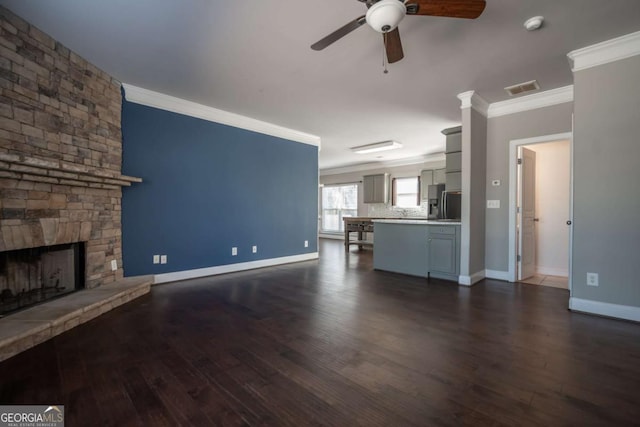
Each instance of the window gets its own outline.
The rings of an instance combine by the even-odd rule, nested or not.
[[[327,185],[322,188],[322,198],[321,202],[322,208],[321,232],[344,232],[344,226],[343,217],[357,216],[358,184],[342,184],[340,185]]]
[[[414,208],[419,206],[419,200],[420,190],[419,177],[409,177],[407,178],[394,178],[392,187],[393,195],[393,200],[392,204],[397,207],[408,208]]]

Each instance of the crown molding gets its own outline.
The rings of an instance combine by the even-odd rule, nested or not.
[[[320,147],[321,143],[321,137],[244,116],[189,101],[124,83],[122,83],[127,101],[168,111],[230,126],[315,146]]]
[[[569,102],[573,102],[573,85],[567,86],[542,92],[524,96],[517,98],[493,103],[489,105],[487,117],[492,118],[511,114],[560,104]]]
[[[446,161],[445,153],[432,154],[382,162],[362,163],[348,166],[324,169],[320,169],[320,175],[325,176],[356,172],[375,170],[394,167],[407,166],[429,162]]]
[[[480,113],[486,117],[488,110],[489,106],[488,102],[481,97],[473,91],[464,92],[457,95],[461,102],[461,109],[469,108],[473,108]]]
[[[569,52],[567,55],[571,63],[573,72],[579,71],[616,61],[634,56],[640,54],[640,31],[623,36]]]

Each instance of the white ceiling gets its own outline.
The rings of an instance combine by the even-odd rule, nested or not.
[[[408,16],[399,25],[406,58],[389,66],[389,74],[382,74],[382,37],[365,25],[319,53],[310,49],[311,44],[367,11],[365,5],[355,0],[120,0],[98,1],[76,0],[0,0],[2,4],[123,82],[322,137],[320,168],[324,169],[377,161],[391,161],[442,152],[445,144],[441,129],[460,124],[458,93],[473,89],[489,103],[508,99],[503,87],[537,78],[543,91],[572,84],[572,78],[566,54],[575,49],[640,30],[640,0],[488,0],[484,13],[477,20]],[[351,154],[350,147],[391,139],[404,143],[400,150],[364,155]],[[526,32],[522,26],[526,18],[543,14],[546,23],[538,32]]]

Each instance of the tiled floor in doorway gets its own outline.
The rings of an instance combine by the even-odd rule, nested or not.
[[[535,274],[535,275],[528,278],[520,281],[522,283],[552,287],[564,289],[568,289],[568,277]]]

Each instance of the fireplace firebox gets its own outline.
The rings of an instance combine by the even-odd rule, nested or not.
[[[77,243],[42,247],[0,252],[0,317],[5,315],[70,293],[80,289],[84,288],[84,242]]]

